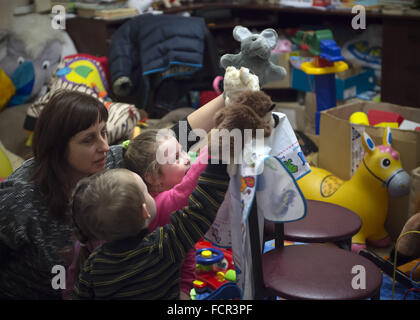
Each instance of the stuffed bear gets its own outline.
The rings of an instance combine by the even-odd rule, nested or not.
[[[237,54],[226,54],[221,57],[221,65],[225,68],[232,66],[239,68],[243,66],[249,69],[259,78],[259,84],[262,88],[266,83],[274,81],[280,81],[285,77],[286,73],[285,68],[273,64],[270,60],[271,52],[277,45],[278,36],[275,30],[270,28],[264,30],[259,34],[252,34],[247,28],[240,26],[236,26],[233,31],[233,38],[241,43],[241,51]]]
[[[224,128],[230,130],[237,128],[241,130],[248,129],[264,129],[264,137],[270,136],[273,127],[271,120],[272,119],[271,112],[275,106],[269,96],[262,91],[254,91],[248,90],[241,93],[235,102],[230,104],[229,106],[218,111],[215,115],[215,124],[216,128]]]
[[[241,93],[235,102],[217,112],[214,117],[215,127],[208,135],[208,149],[211,153],[213,144],[215,151],[219,150],[219,154],[214,156],[227,162],[230,164],[234,164],[235,155],[244,148],[245,129],[252,129],[252,138],[256,138],[256,129],[263,129],[265,138],[270,136],[273,128],[272,112],[274,105],[270,97],[262,91],[253,91],[249,90]],[[221,154],[220,145],[222,147],[223,135],[219,130],[224,129],[231,133],[236,129],[240,129],[242,138],[240,148],[234,149],[235,140],[233,136],[229,136],[230,140],[230,150],[229,159],[224,159],[225,154]],[[233,174],[236,170],[231,166],[228,173]]]

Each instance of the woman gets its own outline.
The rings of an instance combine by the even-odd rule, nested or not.
[[[61,299],[61,290],[53,289],[52,280],[56,274],[52,272],[54,265],[60,265],[66,268],[70,265],[73,254],[73,241],[71,229],[71,223],[65,213],[69,197],[73,188],[80,179],[108,168],[124,167],[122,155],[122,147],[118,145],[109,147],[106,134],[107,109],[96,99],[83,93],[70,91],[60,91],[55,94],[44,108],[37,122],[33,143],[34,157],[26,161],[0,185],[0,298],[31,299]],[[173,128],[178,136],[188,134],[195,128],[200,128],[206,131],[213,127],[212,117],[224,104],[223,96],[220,96],[187,117],[187,122],[178,124]],[[193,141],[189,138],[188,145],[192,145]],[[183,133],[179,128],[186,128]]]

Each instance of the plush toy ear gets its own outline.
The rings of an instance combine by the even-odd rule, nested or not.
[[[277,32],[273,29],[269,28],[262,31],[261,36],[262,36],[266,39],[269,44],[271,50],[272,50],[276,47],[278,38]]]
[[[234,39],[240,42],[246,38],[252,35],[252,33],[245,27],[240,26],[236,26],[233,31],[233,35]]]
[[[384,131],[382,142],[384,146],[391,146],[392,140],[391,129],[388,127],[386,127],[386,129]]]
[[[374,151],[375,147],[374,141],[372,139],[365,131],[362,136],[362,144],[366,152],[370,153]]]

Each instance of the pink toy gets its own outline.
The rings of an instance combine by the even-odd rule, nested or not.
[[[271,53],[284,53],[291,52],[292,50],[292,44],[290,40],[284,39],[286,40],[278,40],[276,47],[273,49]]]

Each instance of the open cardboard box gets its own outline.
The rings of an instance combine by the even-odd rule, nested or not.
[[[372,138],[377,145],[382,144],[382,138],[385,128],[360,125],[353,124],[349,122],[350,115],[357,111],[368,113],[370,109],[374,109],[399,113],[404,118],[411,121],[420,122],[420,108],[416,108],[400,106],[388,103],[383,103],[363,101],[347,104],[326,110],[321,113],[319,143],[319,166],[328,170],[342,179],[350,179],[362,159],[364,152],[361,141],[361,133],[365,130]],[[420,132],[396,129],[391,129],[392,135],[392,147],[400,153],[402,165],[405,171],[410,174],[414,169],[420,166]],[[389,197],[389,202],[388,217],[385,226],[395,242],[409,216],[409,195],[398,198]]]

